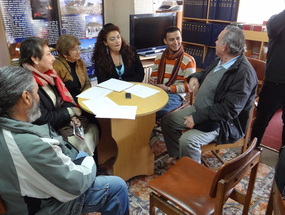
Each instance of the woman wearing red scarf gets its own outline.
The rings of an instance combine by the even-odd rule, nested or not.
[[[98,127],[94,124],[88,123],[86,118],[81,117],[82,111],[74,101],[71,95],[60,78],[54,70],[53,65],[55,58],[51,53],[47,41],[37,37],[31,37],[26,39],[21,43],[20,50],[20,58],[19,62],[21,66],[30,70],[33,74],[35,79],[39,86],[40,105],[41,111],[41,117],[33,123],[40,125],[48,123],[63,136],[63,138],[69,142],[80,151],[84,151],[92,156],[94,152],[95,148],[99,141],[99,136]],[[84,140],[74,136],[72,127],[74,123],[76,127],[84,126]],[[81,119],[86,119],[85,124]]]

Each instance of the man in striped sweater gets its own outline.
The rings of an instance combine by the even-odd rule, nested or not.
[[[182,38],[181,34],[180,29],[175,26],[171,26],[166,29],[164,36],[164,42],[167,46],[163,53],[157,56],[152,67],[153,71],[151,75],[150,83],[155,85],[168,92],[169,100],[166,106],[161,110],[157,112],[157,119],[159,119],[167,113],[181,106],[185,97],[186,93],[190,91],[189,87],[187,83],[187,77],[196,71],[196,63],[194,58],[188,54],[184,52],[182,45]]]

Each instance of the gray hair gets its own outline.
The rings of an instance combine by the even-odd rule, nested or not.
[[[12,114],[12,109],[14,105],[18,102],[21,96],[24,91],[27,91],[32,93],[33,88],[35,87],[35,83],[33,80],[33,74],[28,70],[24,68],[15,66],[8,66],[0,68],[0,116],[2,117],[6,117],[10,118]]]
[[[229,25],[225,27],[226,32],[221,42],[224,44],[226,43],[228,49],[228,53],[232,55],[239,55],[243,53],[244,53],[246,44],[245,41],[245,37],[243,31],[238,27],[233,25]]]

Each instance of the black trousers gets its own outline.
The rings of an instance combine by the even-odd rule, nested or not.
[[[283,132],[282,130],[282,145],[285,145],[285,126],[284,128],[285,120],[285,84],[281,84],[268,82],[265,82],[262,88],[260,93],[259,98],[256,117],[252,130],[251,139],[255,138],[253,137],[258,137],[257,146],[259,146],[267,126],[273,116],[279,108],[282,108]]]

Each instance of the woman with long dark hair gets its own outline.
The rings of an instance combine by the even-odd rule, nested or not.
[[[109,24],[104,25],[101,31],[99,32],[92,59],[95,65],[95,72],[99,83],[110,79],[111,78],[120,79],[120,80],[136,82],[142,82],[144,78],[144,70],[141,62],[135,48],[128,45],[125,41],[121,36],[119,27],[111,23],[107,23]]]

